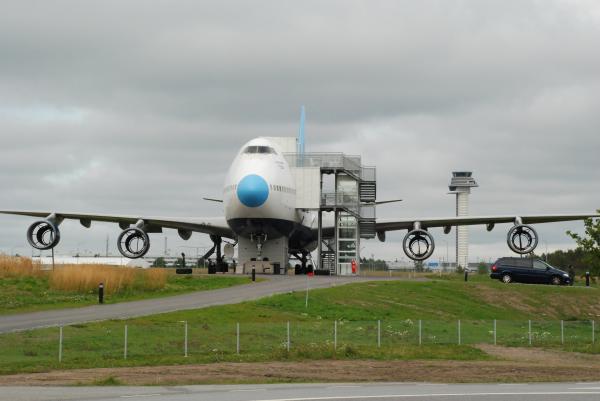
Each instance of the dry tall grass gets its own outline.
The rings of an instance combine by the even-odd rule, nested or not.
[[[20,257],[14,257],[0,254],[0,278],[30,277],[39,277],[45,274],[41,269],[41,265],[38,263],[33,263],[30,258]]]
[[[167,280],[167,271],[163,269],[145,269],[109,266],[110,265],[57,265],[54,271],[43,271],[40,264],[32,262],[31,258],[5,256],[0,254],[0,278],[29,277],[48,277],[50,288],[62,291],[85,292],[96,290],[101,281],[104,285],[104,290],[107,295],[135,290],[140,291],[149,291],[158,290],[165,287]]]
[[[82,292],[95,291],[98,287],[99,283],[103,283],[105,294],[112,294],[125,292],[135,290],[156,290],[164,287],[167,279],[167,272],[163,269],[152,269],[142,270],[135,268],[130,268],[101,265],[64,265],[57,268],[49,273],[49,281],[50,287],[57,290]]]

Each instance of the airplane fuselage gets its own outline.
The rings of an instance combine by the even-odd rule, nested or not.
[[[306,214],[296,210],[296,192],[295,183],[288,164],[279,146],[264,138],[256,138],[245,144],[238,153],[233,161],[225,181],[223,196],[225,215],[228,224],[237,235],[250,239],[260,236],[266,236],[266,240],[284,237],[290,238],[290,248],[295,249],[305,248],[310,242],[314,242],[312,231],[308,226],[302,224],[306,219]]]

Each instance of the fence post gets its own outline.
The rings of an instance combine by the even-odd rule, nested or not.
[[[186,320],[184,323],[184,357],[188,357],[188,323]]]
[[[461,322],[459,318],[458,323],[458,345],[461,345]]]
[[[494,319],[493,324],[493,335],[494,345],[497,345],[497,323],[496,319]]]
[[[378,348],[382,347],[381,346],[381,320],[378,320],[378,324],[377,339]]]
[[[337,320],[335,320],[334,323],[334,351],[338,350],[337,349]]]
[[[423,344],[422,343],[422,322],[423,321],[419,320],[418,329],[418,335],[419,345]]]
[[[290,348],[290,323],[288,320],[287,325],[287,351],[289,354]]]
[[[240,354],[240,326],[239,322],[237,323],[236,324],[236,353],[239,354]]]
[[[564,322],[565,321],[561,320],[561,344],[564,345]]]
[[[529,344],[531,347],[532,343],[532,327],[531,320],[529,320],[528,322],[529,332],[528,330],[529,340]]]
[[[127,359],[128,347],[128,326],[129,325],[125,324],[124,331],[124,359]]]
[[[59,328],[59,347],[58,358],[59,362],[62,362],[63,344],[63,328],[61,325]]]

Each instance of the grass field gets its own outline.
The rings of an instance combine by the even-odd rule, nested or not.
[[[189,276],[180,276],[168,269],[142,269],[95,265],[70,265],[57,267],[55,271],[46,271],[26,258],[14,258],[0,257],[0,314],[16,313],[70,307],[78,307],[98,303],[97,287],[100,282],[104,282],[105,292],[105,303],[113,303],[166,296],[195,291],[210,290],[248,283],[251,279],[244,277],[197,275]]]
[[[539,286],[513,284],[508,286],[492,280],[475,279],[467,283],[459,280],[443,280],[358,283],[310,292],[309,306],[305,309],[304,291],[278,295],[251,302],[157,315],[122,321],[111,321],[70,326],[63,329],[63,360],[58,362],[58,327],[0,336],[0,373],[83,367],[152,365],[209,362],[326,359],[427,359],[486,360],[491,356],[468,344],[493,343],[493,321],[497,320],[497,344],[529,346],[529,320],[532,320],[531,345],[595,353],[600,353],[598,341],[592,346],[592,321],[600,316],[600,291],[596,288]],[[184,358],[185,343],[184,322],[188,325],[188,357]],[[127,359],[124,358],[124,336],[125,324],[128,330]],[[240,323],[240,354],[237,353],[236,323]],[[287,350],[287,321],[290,321],[290,351]],[[381,347],[377,346],[378,320],[381,320],[380,337]],[[458,345],[458,319],[461,319],[461,345]],[[564,320],[564,344],[562,344],[560,320]],[[597,339],[600,332],[598,326],[593,336]],[[419,346],[419,319],[421,328],[421,342]]]

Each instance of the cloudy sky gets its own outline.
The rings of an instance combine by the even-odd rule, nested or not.
[[[471,214],[590,212],[600,207],[600,7],[596,1],[236,1],[118,1],[4,1],[0,22],[0,208],[185,216],[216,216],[222,213],[221,205],[200,200],[204,196],[220,197],[225,173],[235,153],[244,142],[256,136],[293,136],[297,134],[300,104],[307,105],[307,151],[337,151],[363,155],[363,162],[378,167],[378,199],[402,197],[405,202],[380,207],[378,217],[437,216],[454,215],[454,199],[446,194],[451,170],[471,169],[480,185],[471,196]],[[64,222],[58,253],[104,250],[106,237],[110,237],[110,252],[115,254],[118,229],[114,224],[97,224],[89,231],[74,222]],[[509,253],[504,241],[507,226],[498,226],[491,234],[480,228],[471,228],[471,260],[492,258]],[[0,216],[0,250],[30,254],[24,234],[30,218]],[[583,230],[581,223],[539,225],[541,251],[574,246],[565,229]],[[389,259],[402,258],[401,233],[395,233],[384,243],[366,241],[363,254]],[[167,232],[171,252],[196,252],[180,246],[209,246],[209,239],[196,233],[187,243]],[[439,243],[435,256],[453,255],[454,236],[434,230]],[[164,235],[153,235],[152,255],[164,252]]]

